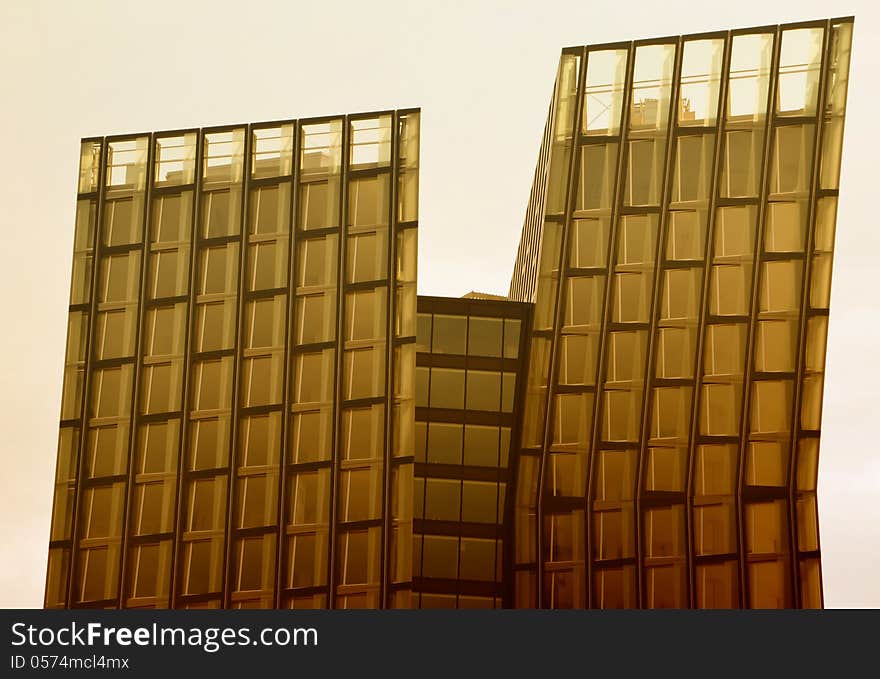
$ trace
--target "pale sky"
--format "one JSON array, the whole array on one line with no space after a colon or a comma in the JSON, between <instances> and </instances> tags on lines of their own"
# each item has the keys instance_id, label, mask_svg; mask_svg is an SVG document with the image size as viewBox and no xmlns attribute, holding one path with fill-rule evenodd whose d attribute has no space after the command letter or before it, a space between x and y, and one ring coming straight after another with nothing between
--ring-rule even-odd
<instances>
[{"instance_id":1,"label":"pale sky","mask_svg":"<svg viewBox=\"0 0 880 679\"><path fill-rule=\"evenodd\" d=\"M876 78L880 70L880 12L870 0L835 2L810 0L711 2L639 0L625 4L557 0L434 2L285 2L77 1L4 0L0 5L0 284L4 311L0 354L0 607L42 606L60 403L80 137L418 106L422 108L419 293L458 296L472 289L506 294L560 51L565 46L646 38L856 14L838 219L819 475L820 532L826 607L880 607L880 319L880 235L876 205L878 168L877 118L880 108Z\"/></svg>"}]
</instances>

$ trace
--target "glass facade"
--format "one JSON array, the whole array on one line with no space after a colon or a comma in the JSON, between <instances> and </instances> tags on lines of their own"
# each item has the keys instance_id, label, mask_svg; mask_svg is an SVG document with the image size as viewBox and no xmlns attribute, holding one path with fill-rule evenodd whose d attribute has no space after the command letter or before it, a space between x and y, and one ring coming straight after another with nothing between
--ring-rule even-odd
<instances>
[{"instance_id":1,"label":"glass facade","mask_svg":"<svg viewBox=\"0 0 880 679\"><path fill-rule=\"evenodd\" d=\"M458 299L416 296L420 111L407 110L82 140L60 426L45 607L192 608L817 608L823 604L816 491L832 263L853 20L849 18L563 49L508 296L472 293Z\"/></svg>"},{"instance_id":2,"label":"glass facade","mask_svg":"<svg viewBox=\"0 0 880 679\"><path fill-rule=\"evenodd\" d=\"M509 297L534 303L513 520L515 604L524 607L818 607L822 605L816 491L825 343L852 21L843 19L563 50Z\"/></svg>"},{"instance_id":3,"label":"glass facade","mask_svg":"<svg viewBox=\"0 0 880 679\"><path fill-rule=\"evenodd\" d=\"M411 563L418 182L419 111L410 110L88 140L82 143L63 398L45 605L49 607L310 608L408 607L412 581Z\"/></svg>"},{"instance_id":4,"label":"glass facade","mask_svg":"<svg viewBox=\"0 0 880 679\"><path fill-rule=\"evenodd\" d=\"M512 505L508 490L512 485L511 442L518 437L519 391L524 364L526 335L531 305L490 299L418 297L416 391L416 452L414 497L413 606L419 608L498 608L511 606L511 542L506 532Z\"/></svg>"}]
</instances>

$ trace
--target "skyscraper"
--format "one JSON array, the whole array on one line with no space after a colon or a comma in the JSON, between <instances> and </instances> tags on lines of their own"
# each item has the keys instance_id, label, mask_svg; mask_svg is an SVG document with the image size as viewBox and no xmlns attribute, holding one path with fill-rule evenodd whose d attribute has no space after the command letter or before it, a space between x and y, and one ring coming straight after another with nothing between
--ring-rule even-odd
<instances>
[{"instance_id":1,"label":"skyscraper","mask_svg":"<svg viewBox=\"0 0 880 679\"><path fill-rule=\"evenodd\" d=\"M411 577L412 491L419 112L411 110L83 140L67 350L46 596L47 607L379 607L408 605Z\"/></svg>"},{"instance_id":2,"label":"skyscraper","mask_svg":"<svg viewBox=\"0 0 880 679\"><path fill-rule=\"evenodd\" d=\"M515 508L516 606L530 607L818 607L822 600L815 491L831 269L852 25L848 18L563 50L510 291L510 299L534 302Z\"/></svg>"}]
</instances>

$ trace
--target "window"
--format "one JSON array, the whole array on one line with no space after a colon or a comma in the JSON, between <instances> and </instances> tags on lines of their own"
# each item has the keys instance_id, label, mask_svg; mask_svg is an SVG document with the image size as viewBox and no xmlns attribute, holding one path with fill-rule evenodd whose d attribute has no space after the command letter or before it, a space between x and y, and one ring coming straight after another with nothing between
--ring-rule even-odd
<instances>
[{"instance_id":1,"label":"window","mask_svg":"<svg viewBox=\"0 0 880 679\"><path fill-rule=\"evenodd\" d=\"M385 286L369 290L346 293L346 341L375 340L385 337L386 333L387 292Z\"/></svg>"},{"instance_id":2,"label":"window","mask_svg":"<svg viewBox=\"0 0 880 679\"><path fill-rule=\"evenodd\" d=\"M501 357L502 351L503 319L497 318L473 317L469 317L468 333L468 343L467 354L473 356Z\"/></svg>"},{"instance_id":3,"label":"window","mask_svg":"<svg viewBox=\"0 0 880 679\"><path fill-rule=\"evenodd\" d=\"M634 536L635 530L631 508L628 506L612 509L594 510L592 515L593 523L593 540L594 558L598 560L613 560L631 558L634 553Z\"/></svg>"},{"instance_id":4,"label":"window","mask_svg":"<svg viewBox=\"0 0 880 679\"><path fill-rule=\"evenodd\" d=\"M237 290L238 262L238 246L235 242L223 246L207 248L201 252L200 286L198 292L203 295L214 294L234 294Z\"/></svg>"},{"instance_id":5,"label":"window","mask_svg":"<svg viewBox=\"0 0 880 679\"><path fill-rule=\"evenodd\" d=\"M673 177L672 202L704 201L708 199L712 174L715 138L714 134L681 136L677 138L677 149Z\"/></svg>"},{"instance_id":6,"label":"window","mask_svg":"<svg viewBox=\"0 0 880 679\"><path fill-rule=\"evenodd\" d=\"M784 115L815 115L819 84L819 78L824 28L804 28L783 31L779 68L779 79L777 103L777 111Z\"/></svg>"},{"instance_id":7,"label":"window","mask_svg":"<svg viewBox=\"0 0 880 679\"><path fill-rule=\"evenodd\" d=\"M464 378L465 374L463 370L432 368L430 378L430 406L436 408L446 408L459 409L464 408Z\"/></svg>"},{"instance_id":8,"label":"window","mask_svg":"<svg viewBox=\"0 0 880 679\"><path fill-rule=\"evenodd\" d=\"M375 226L387 226L390 206L389 197L389 174L382 174L376 176L352 179L349 184L348 205L349 209L348 220L349 225L353 228ZM353 155L356 149L352 146Z\"/></svg>"},{"instance_id":9,"label":"window","mask_svg":"<svg viewBox=\"0 0 880 679\"><path fill-rule=\"evenodd\" d=\"M651 439L676 439L685 441L689 438L690 418L691 410L690 406L691 392L690 387L660 387L654 389L653 398L652 427Z\"/></svg>"},{"instance_id":10,"label":"window","mask_svg":"<svg viewBox=\"0 0 880 679\"><path fill-rule=\"evenodd\" d=\"M300 287L321 286L334 286L336 282L338 243L338 237L332 234L321 238L309 238L298 243L298 256L297 265L298 279L297 283Z\"/></svg>"},{"instance_id":11,"label":"window","mask_svg":"<svg viewBox=\"0 0 880 679\"><path fill-rule=\"evenodd\" d=\"M387 243L387 230L380 230L375 232L352 235L348 236L347 249L347 283L354 283L379 280L387 277L388 248Z\"/></svg>"},{"instance_id":12,"label":"window","mask_svg":"<svg viewBox=\"0 0 880 679\"><path fill-rule=\"evenodd\" d=\"M755 208L750 206L720 207L716 212L715 239L715 258L728 257L742 257L749 256L754 252L755 224Z\"/></svg>"},{"instance_id":13,"label":"window","mask_svg":"<svg viewBox=\"0 0 880 679\"><path fill-rule=\"evenodd\" d=\"M764 141L763 127L758 129L732 130L725 132L721 166L720 195L725 198L757 197L759 193Z\"/></svg>"},{"instance_id":14,"label":"window","mask_svg":"<svg viewBox=\"0 0 880 679\"><path fill-rule=\"evenodd\" d=\"M310 352L297 354L294 359L293 390L293 396L294 402L300 404L307 403L328 402L332 400L335 350L329 349L318 352Z\"/></svg>"},{"instance_id":15,"label":"window","mask_svg":"<svg viewBox=\"0 0 880 679\"><path fill-rule=\"evenodd\" d=\"M565 317L564 322L567 327L590 326L599 325L604 304L605 284L605 276L591 276L589 277L568 277L565 301Z\"/></svg>"},{"instance_id":16,"label":"window","mask_svg":"<svg viewBox=\"0 0 880 679\"><path fill-rule=\"evenodd\" d=\"M203 191L201 198L201 233L204 238L216 238L235 235L240 232L241 210L241 191L237 188L226 188L217 190Z\"/></svg>"},{"instance_id":17,"label":"window","mask_svg":"<svg viewBox=\"0 0 880 679\"><path fill-rule=\"evenodd\" d=\"M674 505L669 507L662 507L646 510L644 516L646 558L661 557L683 556L685 547L684 505Z\"/></svg>"},{"instance_id":18,"label":"window","mask_svg":"<svg viewBox=\"0 0 880 679\"><path fill-rule=\"evenodd\" d=\"M288 246L286 238L275 241L266 241L253 243L248 246L247 277L247 290L253 291L273 289L286 287L287 276Z\"/></svg>"},{"instance_id":19,"label":"window","mask_svg":"<svg viewBox=\"0 0 880 679\"><path fill-rule=\"evenodd\" d=\"M187 293L189 284L189 249L185 247L179 249L154 252L150 254L148 280L148 294L151 299L158 299L179 296Z\"/></svg>"},{"instance_id":20,"label":"window","mask_svg":"<svg viewBox=\"0 0 880 679\"><path fill-rule=\"evenodd\" d=\"M696 566L696 589L697 607L703 609L729 609L739 607L739 581L738 570L736 561L713 564L704 564Z\"/></svg>"},{"instance_id":21,"label":"window","mask_svg":"<svg viewBox=\"0 0 880 679\"><path fill-rule=\"evenodd\" d=\"M654 255L657 227L657 219L655 215L624 215L621 219L619 226L617 260L617 265L638 264L650 264L654 262Z\"/></svg>"},{"instance_id":22,"label":"window","mask_svg":"<svg viewBox=\"0 0 880 679\"><path fill-rule=\"evenodd\" d=\"M352 166L372 167L386 165L390 162L391 146L391 116L385 116L375 118L351 120L351 137L350 160Z\"/></svg>"},{"instance_id":23,"label":"window","mask_svg":"<svg viewBox=\"0 0 880 679\"><path fill-rule=\"evenodd\" d=\"M618 133L620 124L627 57L627 50L590 51L587 59L586 94L584 102L583 129L586 134L601 134L613 135Z\"/></svg>"},{"instance_id":24,"label":"window","mask_svg":"<svg viewBox=\"0 0 880 679\"><path fill-rule=\"evenodd\" d=\"M746 485L754 486L782 487L786 485L788 476L788 457L787 444L777 441L751 441L747 453L746 476Z\"/></svg>"},{"instance_id":25,"label":"window","mask_svg":"<svg viewBox=\"0 0 880 679\"><path fill-rule=\"evenodd\" d=\"M193 202L192 192L186 191L176 194L163 194L153 199L153 203L151 216L152 226L151 242L156 245L167 245L190 242L192 200Z\"/></svg>"},{"instance_id":26,"label":"window","mask_svg":"<svg viewBox=\"0 0 880 679\"><path fill-rule=\"evenodd\" d=\"M719 498L702 499L695 502L693 512L695 551L698 556L729 554L736 552L736 535L737 525L733 499L729 497Z\"/></svg>"},{"instance_id":27,"label":"window","mask_svg":"<svg viewBox=\"0 0 880 679\"><path fill-rule=\"evenodd\" d=\"M688 327L663 327L658 329L658 342L656 360L656 376L662 378L690 378L693 374L693 370L695 339L695 329Z\"/></svg>"},{"instance_id":28,"label":"window","mask_svg":"<svg viewBox=\"0 0 880 679\"><path fill-rule=\"evenodd\" d=\"M245 347L249 349L280 347L284 346L286 295L278 295L274 297L257 299L247 302L247 307L245 315Z\"/></svg>"},{"instance_id":29,"label":"window","mask_svg":"<svg viewBox=\"0 0 880 679\"><path fill-rule=\"evenodd\" d=\"M289 503L287 519L288 525L304 527L320 525L326 525L329 516L330 484L330 469L324 468L319 470L298 472L290 476L289 491Z\"/></svg>"},{"instance_id":30,"label":"window","mask_svg":"<svg viewBox=\"0 0 880 679\"><path fill-rule=\"evenodd\" d=\"M648 458L645 473L644 486L646 491L671 492L684 492L687 474L687 448L677 447L665 447L653 446L648 449Z\"/></svg>"},{"instance_id":31,"label":"window","mask_svg":"<svg viewBox=\"0 0 880 679\"><path fill-rule=\"evenodd\" d=\"M795 370L795 361L797 334L797 328L792 320L764 320L758 322L754 364L756 372L791 372Z\"/></svg>"},{"instance_id":32,"label":"window","mask_svg":"<svg viewBox=\"0 0 880 679\"><path fill-rule=\"evenodd\" d=\"M559 383L563 385L594 385L597 366L598 338L596 334L577 335L570 334L561 336L559 356L560 365L558 375Z\"/></svg>"},{"instance_id":33,"label":"window","mask_svg":"<svg viewBox=\"0 0 880 679\"><path fill-rule=\"evenodd\" d=\"M220 359L208 360L197 362L193 365L193 381L192 406L195 411L226 409L230 408L233 365L233 358L229 356Z\"/></svg>"},{"instance_id":34,"label":"window","mask_svg":"<svg viewBox=\"0 0 880 679\"><path fill-rule=\"evenodd\" d=\"M206 469L214 469L227 466L229 457L230 425L228 416L218 417L201 418L193 422L190 437L190 450L189 469L193 470Z\"/></svg>"},{"instance_id":35,"label":"window","mask_svg":"<svg viewBox=\"0 0 880 679\"><path fill-rule=\"evenodd\" d=\"M809 191L813 152L814 124L784 126L776 127L772 152L771 193L775 194L786 193L805 193Z\"/></svg>"},{"instance_id":36,"label":"window","mask_svg":"<svg viewBox=\"0 0 880 679\"><path fill-rule=\"evenodd\" d=\"M643 331L633 332L613 332L608 335L609 344L608 351L606 380L610 382L625 382L641 380L643 376L645 357L645 347L647 339L647 333Z\"/></svg>"},{"instance_id":37,"label":"window","mask_svg":"<svg viewBox=\"0 0 880 679\"><path fill-rule=\"evenodd\" d=\"M465 407L470 410L498 411L500 407L501 385L501 374L497 372L468 370L467 375L467 390ZM438 369L432 371L436 377Z\"/></svg>"},{"instance_id":38,"label":"window","mask_svg":"<svg viewBox=\"0 0 880 679\"><path fill-rule=\"evenodd\" d=\"M241 391L242 404L244 407L263 406L281 402L281 387L283 368L283 356L279 353L261 356L246 357L242 360L241 369L242 374Z\"/></svg>"},{"instance_id":39,"label":"window","mask_svg":"<svg viewBox=\"0 0 880 679\"><path fill-rule=\"evenodd\" d=\"M759 121L766 117L771 58L774 36L771 32L767 34L751 34L734 36L732 40L727 114L729 120Z\"/></svg>"},{"instance_id":40,"label":"window","mask_svg":"<svg viewBox=\"0 0 880 679\"><path fill-rule=\"evenodd\" d=\"M101 274L101 284L98 297L98 303L131 302L137 302L140 277L140 254L137 250L118 255L110 255L102 259Z\"/></svg>"},{"instance_id":41,"label":"window","mask_svg":"<svg viewBox=\"0 0 880 679\"><path fill-rule=\"evenodd\" d=\"M739 416L741 405L741 386L737 384L715 383L707 383L703 385L700 414L701 428L701 433L706 435L730 436L739 434Z\"/></svg>"},{"instance_id":42,"label":"window","mask_svg":"<svg viewBox=\"0 0 880 679\"><path fill-rule=\"evenodd\" d=\"M186 320L186 303L180 303L173 306L155 307L146 311L146 319L145 356L151 357L166 356L179 356L183 354L183 349Z\"/></svg>"},{"instance_id":43,"label":"window","mask_svg":"<svg viewBox=\"0 0 880 679\"><path fill-rule=\"evenodd\" d=\"M753 381L752 388L751 419L751 432L756 433L786 433L790 430L793 393L793 386L790 380Z\"/></svg>"},{"instance_id":44,"label":"window","mask_svg":"<svg viewBox=\"0 0 880 679\"><path fill-rule=\"evenodd\" d=\"M629 322L644 323L648 322L648 313L652 283L652 275L648 272L628 272L615 274L613 282L614 288L614 295L612 311L612 321L616 323L625 323Z\"/></svg>"},{"instance_id":45,"label":"window","mask_svg":"<svg viewBox=\"0 0 880 679\"><path fill-rule=\"evenodd\" d=\"M798 312L801 294L801 285L802 265L800 261L786 261L785 260L764 262L762 266L761 291L759 303L761 312Z\"/></svg>"},{"instance_id":46,"label":"window","mask_svg":"<svg viewBox=\"0 0 880 679\"><path fill-rule=\"evenodd\" d=\"M320 409L297 412L292 415L291 434L292 461L296 463L304 463L330 459L331 449L331 414L329 409Z\"/></svg>"},{"instance_id":47,"label":"window","mask_svg":"<svg viewBox=\"0 0 880 679\"><path fill-rule=\"evenodd\" d=\"M569 266L573 268L581 268L602 267L606 266L610 223L609 218L593 218L591 219L576 219L572 221L569 248Z\"/></svg>"},{"instance_id":48,"label":"window","mask_svg":"<svg viewBox=\"0 0 880 679\"><path fill-rule=\"evenodd\" d=\"M662 180L664 168L666 144L663 138L631 139L628 144L628 167L626 184L625 205L632 206L644 206L659 205ZM645 102L642 109L648 117L652 115L651 109L656 107L657 103ZM638 117L633 117L630 122L637 121Z\"/></svg>"},{"instance_id":49,"label":"window","mask_svg":"<svg viewBox=\"0 0 880 679\"><path fill-rule=\"evenodd\" d=\"M236 317L236 301L231 299L223 301L197 304L196 350L200 352L212 351L232 348L234 344Z\"/></svg>"},{"instance_id":50,"label":"window","mask_svg":"<svg viewBox=\"0 0 880 679\"><path fill-rule=\"evenodd\" d=\"M131 197L105 201L104 226L104 239L106 245L113 246L139 242L141 227L141 201Z\"/></svg>"},{"instance_id":51,"label":"window","mask_svg":"<svg viewBox=\"0 0 880 679\"><path fill-rule=\"evenodd\" d=\"M714 324L706 326L706 341L704 353L704 374L708 376L741 375L743 371L743 361L747 329L746 324Z\"/></svg>"},{"instance_id":52,"label":"window","mask_svg":"<svg viewBox=\"0 0 880 679\"><path fill-rule=\"evenodd\" d=\"M802 201L796 202L769 202L768 207L768 218L765 233L764 247L766 252L802 252L804 248L806 215L806 204Z\"/></svg>"},{"instance_id":53,"label":"window","mask_svg":"<svg viewBox=\"0 0 880 679\"><path fill-rule=\"evenodd\" d=\"M618 153L618 144L613 143L595 145L591 144L582 146L581 151L580 166L576 210L580 211L595 209L610 209L612 205Z\"/></svg>"},{"instance_id":54,"label":"window","mask_svg":"<svg viewBox=\"0 0 880 679\"><path fill-rule=\"evenodd\" d=\"M385 410L382 403L368 407L352 408L345 409L342 414L342 436L341 447L344 460L364 460L382 458L384 448L384 414Z\"/></svg>"},{"instance_id":55,"label":"window","mask_svg":"<svg viewBox=\"0 0 880 679\"><path fill-rule=\"evenodd\" d=\"M661 320L685 319L696 320L699 314L698 309L702 288L702 276L703 270L699 268L693 268L685 269L677 268L664 271L663 280L662 306L660 313Z\"/></svg>"},{"instance_id":56,"label":"window","mask_svg":"<svg viewBox=\"0 0 880 679\"><path fill-rule=\"evenodd\" d=\"M712 267L710 285L710 314L718 316L743 316L748 314L751 297L751 264L747 262L730 264L717 264Z\"/></svg>"},{"instance_id":57,"label":"window","mask_svg":"<svg viewBox=\"0 0 880 679\"><path fill-rule=\"evenodd\" d=\"M345 399L372 398L382 396L385 392L385 352L384 345L366 348L346 350L344 354L343 373L343 391Z\"/></svg>"},{"instance_id":58,"label":"window","mask_svg":"<svg viewBox=\"0 0 880 679\"><path fill-rule=\"evenodd\" d=\"M592 394L576 394L565 393L556 395L553 429L553 445L569 446L583 450L589 448L590 426L592 419L593 399Z\"/></svg>"},{"instance_id":59,"label":"window","mask_svg":"<svg viewBox=\"0 0 880 679\"><path fill-rule=\"evenodd\" d=\"M433 336L432 353L439 353L465 355L467 343L467 318L462 316L454 316L439 314L433 314Z\"/></svg>"},{"instance_id":60,"label":"window","mask_svg":"<svg viewBox=\"0 0 880 679\"><path fill-rule=\"evenodd\" d=\"M602 436L605 441L634 441L638 440L641 424L640 417L642 391L638 389L606 389L603 398L603 427Z\"/></svg>"},{"instance_id":61,"label":"window","mask_svg":"<svg viewBox=\"0 0 880 679\"><path fill-rule=\"evenodd\" d=\"M431 463L448 464L461 464L462 458L463 425L458 424L451 424L432 422L427 425L427 461ZM491 432L495 433L495 448L490 464L495 466L497 459L497 428L486 428ZM483 451L478 448L476 454L478 455Z\"/></svg>"},{"instance_id":62,"label":"window","mask_svg":"<svg viewBox=\"0 0 880 679\"><path fill-rule=\"evenodd\" d=\"M334 290L321 293L297 296L295 304L295 333L296 343L300 345L330 341L335 338L336 316L336 296Z\"/></svg>"},{"instance_id":63,"label":"window","mask_svg":"<svg viewBox=\"0 0 880 679\"><path fill-rule=\"evenodd\" d=\"M473 425L464 425L464 453L463 464L473 466L488 466L492 467L499 466L506 467L510 433L509 429L491 426Z\"/></svg>"},{"instance_id":64,"label":"window","mask_svg":"<svg viewBox=\"0 0 880 679\"><path fill-rule=\"evenodd\" d=\"M263 468L277 465L278 461L280 437L280 413L271 413L266 415L255 415L242 418L239 431L238 464L243 469Z\"/></svg>"},{"instance_id":65,"label":"window","mask_svg":"<svg viewBox=\"0 0 880 679\"><path fill-rule=\"evenodd\" d=\"M738 445L732 444L706 444L697 447L695 472L694 493L698 496L729 495L733 494L737 470Z\"/></svg>"},{"instance_id":66,"label":"window","mask_svg":"<svg viewBox=\"0 0 880 679\"><path fill-rule=\"evenodd\" d=\"M372 528L366 530L350 531L339 536L338 552L339 556L337 577L340 585L374 585L378 584L382 547L381 528Z\"/></svg>"},{"instance_id":67,"label":"window","mask_svg":"<svg viewBox=\"0 0 880 679\"><path fill-rule=\"evenodd\" d=\"M496 556L497 548L495 540L462 537L460 543L460 567L459 578L466 580L492 581L496 579Z\"/></svg>"},{"instance_id":68,"label":"window","mask_svg":"<svg viewBox=\"0 0 880 679\"><path fill-rule=\"evenodd\" d=\"M320 180L314 180L302 183L300 188L299 221L300 228L304 230L339 227L339 180L334 178ZM303 167L304 172L309 168ZM306 153L305 147L302 152Z\"/></svg>"},{"instance_id":69,"label":"window","mask_svg":"<svg viewBox=\"0 0 880 679\"><path fill-rule=\"evenodd\" d=\"M233 587L234 592L266 592L270 595L274 587L275 541L275 535L264 535L237 539L232 551ZM271 603L271 598L255 600L261 607ZM243 607L251 601L242 601L239 605Z\"/></svg>"},{"instance_id":70,"label":"window","mask_svg":"<svg viewBox=\"0 0 880 679\"><path fill-rule=\"evenodd\" d=\"M691 40L684 43L681 76L681 89L679 97L678 119L679 125L710 125L715 122L718 99L724 42L721 38L711 40Z\"/></svg>"},{"instance_id":71,"label":"window","mask_svg":"<svg viewBox=\"0 0 880 679\"><path fill-rule=\"evenodd\" d=\"M365 468L351 469L344 469L339 472L339 520L346 522L371 520L380 518L382 513L382 465L371 465Z\"/></svg>"},{"instance_id":72,"label":"window","mask_svg":"<svg viewBox=\"0 0 880 679\"><path fill-rule=\"evenodd\" d=\"M280 127L252 129L252 164L251 168L252 176L256 178L267 177L286 176L291 174L294 133L293 125L284 125Z\"/></svg>"},{"instance_id":73,"label":"window","mask_svg":"<svg viewBox=\"0 0 880 679\"><path fill-rule=\"evenodd\" d=\"M454 479L433 478L427 477L425 481L425 501L424 518L428 520L454 521L465 520L461 516L461 491L462 481Z\"/></svg>"},{"instance_id":74,"label":"window","mask_svg":"<svg viewBox=\"0 0 880 679\"><path fill-rule=\"evenodd\" d=\"M669 218L666 254L666 258L673 261L692 260L699 260L703 258L704 239L706 218L706 211L690 210L671 210L669 214Z\"/></svg>"}]
</instances>

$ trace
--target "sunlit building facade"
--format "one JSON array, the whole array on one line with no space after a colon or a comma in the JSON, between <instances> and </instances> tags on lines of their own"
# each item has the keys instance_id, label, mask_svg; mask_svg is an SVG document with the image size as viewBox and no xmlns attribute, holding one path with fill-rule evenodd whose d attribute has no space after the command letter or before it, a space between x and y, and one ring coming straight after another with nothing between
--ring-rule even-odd
<instances>
[{"instance_id":1,"label":"sunlit building facade","mask_svg":"<svg viewBox=\"0 0 880 679\"><path fill-rule=\"evenodd\" d=\"M414 500L413 603L416 608L499 608L512 606L512 544L508 530L512 505L508 491L512 486L512 441L518 440L522 381L531 305L471 293L468 298L418 297L417 328L416 409L416 444Z\"/></svg>"},{"instance_id":2,"label":"sunlit building facade","mask_svg":"<svg viewBox=\"0 0 880 679\"><path fill-rule=\"evenodd\" d=\"M418 109L90 139L82 142L61 421L45 602L48 608L502 608L813 608L823 606L816 491L831 274L853 19L847 18L563 49L508 296L473 292L459 298L416 297L419 143Z\"/></svg>"},{"instance_id":3,"label":"sunlit building facade","mask_svg":"<svg viewBox=\"0 0 880 679\"><path fill-rule=\"evenodd\" d=\"M816 489L826 334L852 24L851 18L563 50L509 296L535 305L530 332L528 371L513 511L515 605L519 607L820 607L822 603Z\"/></svg>"},{"instance_id":4,"label":"sunlit building facade","mask_svg":"<svg viewBox=\"0 0 880 679\"><path fill-rule=\"evenodd\" d=\"M419 111L409 110L83 140L82 144L60 433L45 605L49 607L190 608L243 607L409 607L411 583Z\"/></svg>"}]
</instances>

